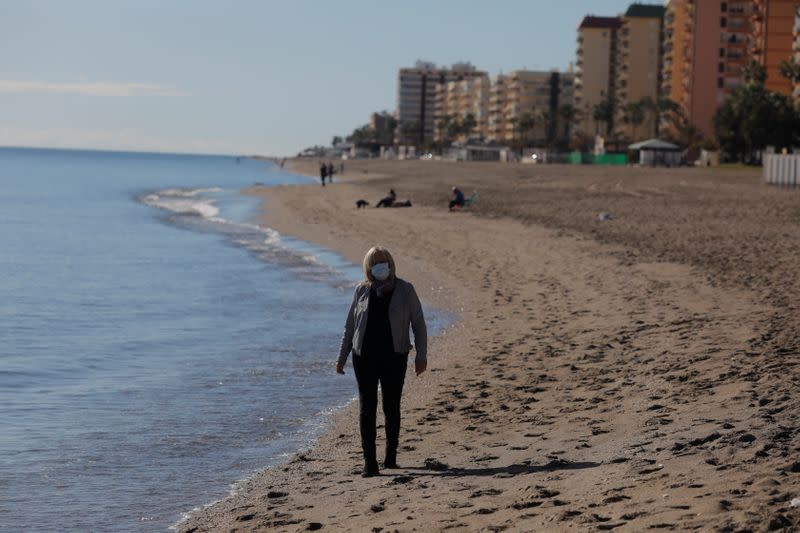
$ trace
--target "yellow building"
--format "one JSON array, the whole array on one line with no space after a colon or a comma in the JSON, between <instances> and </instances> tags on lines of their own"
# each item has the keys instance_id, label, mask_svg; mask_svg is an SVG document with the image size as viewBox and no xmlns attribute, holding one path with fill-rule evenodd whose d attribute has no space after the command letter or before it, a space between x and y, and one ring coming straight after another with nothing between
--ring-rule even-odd
<instances>
[{"instance_id":1,"label":"yellow building","mask_svg":"<svg viewBox=\"0 0 800 533\"><path fill-rule=\"evenodd\" d=\"M458 63L449 68L437 66L433 63L418 61L413 68L401 68L398 73L397 111L396 115L399 123L396 139L399 144L423 145L433 140L435 128L435 103L437 86L448 82L486 76L486 72L479 71L469 63Z\"/></svg>"},{"instance_id":2,"label":"yellow building","mask_svg":"<svg viewBox=\"0 0 800 533\"><path fill-rule=\"evenodd\" d=\"M490 95L490 81L487 75L443 83L437 85L434 110L434 120L435 126L433 138L437 142L444 142L448 140L458 140L463 141L471 137L486 138L488 125L488 111ZM464 124L471 114L476 126L470 132L462 132L451 139L447 130L440 127L450 119L458 124Z\"/></svg>"},{"instance_id":3,"label":"yellow building","mask_svg":"<svg viewBox=\"0 0 800 533\"><path fill-rule=\"evenodd\" d=\"M575 76L575 106L579 115L578 130L589 136L612 129L613 123L605 125L594 119L594 108L606 101L615 99L613 81L616 77L617 33L622 23L618 17L607 17L585 16L578 28Z\"/></svg>"},{"instance_id":4,"label":"yellow building","mask_svg":"<svg viewBox=\"0 0 800 533\"><path fill-rule=\"evenodd\" d=\"M505 120L503 111L505 108L508 97L507 84L507 75L501 75L492 76L491 80L486 131L486 141L494 143L505 143Z\"/></svg>"},{"instance_id":5,"label":"yellow building","mask_svg":"<svg viewBox=\"0 0 800 533\"><path fill-rule=\"evenodd\" d=\"M648 100L654 103L659 99L661 80L661 68L662 22L664 15L664 6L655 5L632 4L621 18L621 25L619 29L615 63L618 75L611 80L614 84L613 93L616 97L615 108L615 133L618 138L635 141L658 136L656 124L656 114L646 109L642 113L643 122L639 124L628 123L625 118L630 118L626 112L626 106Z\"/></svg>"},{"instance_id":6,"label":"yellow building","mask_svg":"<svg viewBox=\"0 0 800 533\"><path fill-rule=\"evenodd\" d=\"M554 141L562 135L566 129L559 126L559 111L565 104L573 105L574 87L574 75L570 72L516 70L504 75L498 75L493 78L490 93L486 131L486 140L501 144L543 144Z\"/></svg>"}]
</instances>

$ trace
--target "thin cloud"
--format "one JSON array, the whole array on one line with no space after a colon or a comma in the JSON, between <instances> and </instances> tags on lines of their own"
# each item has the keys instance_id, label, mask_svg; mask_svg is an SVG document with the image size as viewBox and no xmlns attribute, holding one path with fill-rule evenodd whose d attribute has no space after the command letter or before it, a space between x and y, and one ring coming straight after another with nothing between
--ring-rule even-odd
<instances>
[{"instance_id":1,"label":"thin cloud","mask_svg":"<svg viewBox=\"0 0 800 533\"><path fill-rule=\"evenodd\" d=\"M111 129L47 128L31 128L0 124L0 146L95 149L193 153L230 154L258 154L262 152L257 145L213 138L167 138L132 129Z\"/></svg>"},{"instance_id":2,"label":"thin cloud","mask_svg":"<svg viewBox=\"0 0 800 533\"><path fill-rule=\"evenodd\" d=\"M131 83L97 82L82 81L78 82L50 82L35 80L29 81L0 79L0 93L73 94L94 96L117 97L160 96L177 97L190 96L190 93L172 87L150 83Z\"/></svg>"}]
</instances>

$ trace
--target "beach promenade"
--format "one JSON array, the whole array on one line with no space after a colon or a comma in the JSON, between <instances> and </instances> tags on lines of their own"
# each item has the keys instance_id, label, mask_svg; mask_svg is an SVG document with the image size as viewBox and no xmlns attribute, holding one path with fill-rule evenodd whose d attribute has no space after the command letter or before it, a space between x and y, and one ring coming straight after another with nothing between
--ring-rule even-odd
<instances>
[{"instance_id":1,"label":"beach promenade","mask_svg":"<svg viewBox=\"0 0 800 533\"><path fill-rule=\"evenodd\" d=\"M197 513L180 525L180 531L378 531L741 530L800 528L800 509L790 502L800 496L800 331L798 258L800 254L800 192L767 187L756 170L658 169L430 162L350 161L332 186L309 185L250 189L266 201L262 222L280 232L326 246L359 264L367 248L380 242L392 249L400 276L414 283L425 305L451 310L457 320L430 343L428 373L407 376L398 470L383 470L380 477L362 479L356 403L333 415L330 428L310 450L245 482L237 494ZM478 192L478 201L468 212L450 213L446 207L451 185ZM355 209L358 198L375 204L391 187L414 207L401 209ZM315 176L316 161L292 163L295 171ZM354 380L350 362L343 377L334 374L335 351L331 349L331 379ZM342 296L342 322L350 299L350 293Z\"/></svg>"}]
</instances>

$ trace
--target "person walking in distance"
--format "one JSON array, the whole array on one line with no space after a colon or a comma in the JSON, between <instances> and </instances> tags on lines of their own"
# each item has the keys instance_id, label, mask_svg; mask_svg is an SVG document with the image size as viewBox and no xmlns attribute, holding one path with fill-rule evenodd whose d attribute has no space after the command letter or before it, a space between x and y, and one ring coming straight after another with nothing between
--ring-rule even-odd
<instances>
[{"instance_id":1,"label":"person walking in distance","mask_svg":"<svg viewBox=\"0 0 800 533\"><path fill-rule=\"evenodd\" d=\"M333 184L333 178L335 171L334 164L331 162L328 163L327 171L329 182L329 183Z\"/></svg>"},{"instance_id":2,"label":"person walking in distance","mask_svg":"<svg viewBox=\"0 0 800 533\"><path fill-rule=\"evenodd\" d=\"M324 162L320 164L320 170L321 184L324 188L327 175L327 167Z\"/></svg>"},{"instance_id":3,"label":"person walking in distance","mask_svg":"<svg viewBox=\"0 0 800 533\"><path fill-rule=\"evenodd\" d=\"M427 329L421 304L412 284L396 276L395 262L389 250L381 246L374 246L367 252L363 261L364 280L356 286L351 305L346 318L336 369L337 373L344 374L344 367L351 350L353 354L353 366L358 386L360 411L360 431L364 462L363 477L379 475L379 467L376 456L376 417L378 384L381 388L385 420L386 444L383 468L396 468L401 418L400 406L409 353L412 347L408 329L413 330L416 354L414 362L417 377L427 369Z\"/></svg>"}]
</instances>

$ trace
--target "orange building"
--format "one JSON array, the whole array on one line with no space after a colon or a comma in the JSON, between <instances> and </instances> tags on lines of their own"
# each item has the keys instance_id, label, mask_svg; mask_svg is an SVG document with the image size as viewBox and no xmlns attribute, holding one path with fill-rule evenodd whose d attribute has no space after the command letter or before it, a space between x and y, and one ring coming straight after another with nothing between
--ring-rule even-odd
<instances>
[{"instance_id":1,"label":"orange building","mask_svg":"<svg viewBox=\"0 0 800 533\"><path fill-rule=\"evenodd\" d=\"M793 48L794 60L796 63L800 63L800 7L797 7L795 13L795 19L793 33ZM794 89L793 94L796 101L800 103L800 82L794 83Z\"/></svg>"},{"instance_id":2,"label":"orange building","mask_svg":"<svg viewBox=\"0 0 800 533\"><path fill-rule=\"evenodd\" d=\"M714 139L713 118L719 106L735 88L743 82L743 70L748 58L747 49L754 6L754 0L723 2L703 0L669 0L666 7L662 94L680 104L689 121L708 139Z\"/></svg>"},{"instance_id":3,"label":"orange building","mask_svg":"<svg viewBox=\"0 0 800 533\"><path fill-rule=\"evenodd\" d=\"M792 83L780 75L779 69L782 61L790 59L793 53L795 17L800 6L800 0L753 0L754 10L751 16L752 33L749 52L752 58L765 67L767 76L765 84L767 89L787 95L791 95L793 90Z\"/></svg>"}]
</instances>

